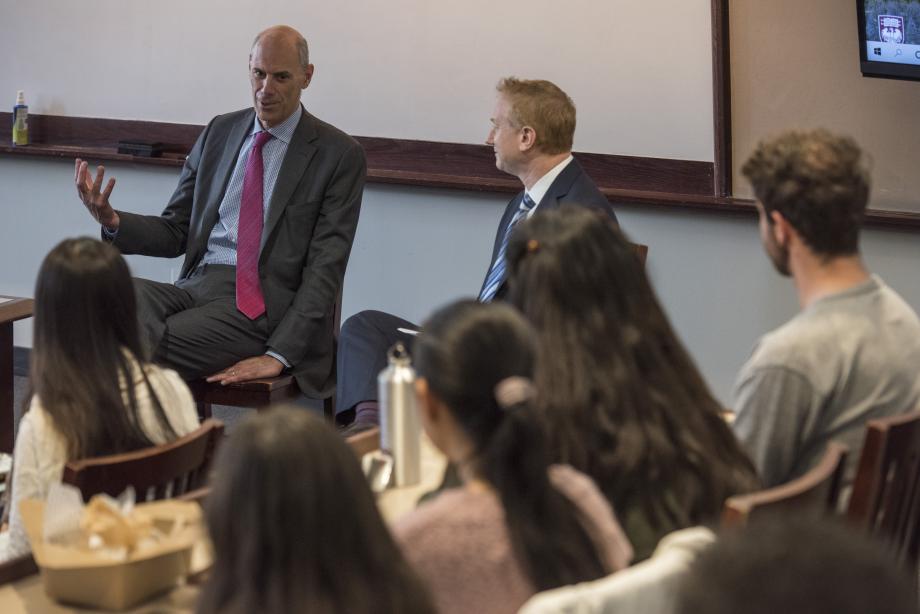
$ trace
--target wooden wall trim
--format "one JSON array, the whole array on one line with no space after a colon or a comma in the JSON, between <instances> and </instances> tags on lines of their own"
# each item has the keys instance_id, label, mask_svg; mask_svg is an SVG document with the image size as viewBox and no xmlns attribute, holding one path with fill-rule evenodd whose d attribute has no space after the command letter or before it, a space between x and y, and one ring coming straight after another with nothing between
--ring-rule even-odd
<instances>
[{"instance_id":1,"label":"wooden wall trim","mask_svg":"<svg viewBox=\"0 0 920 614\"><path fill-rule=\"evenodd\" d=\"M369 177L384 182L417 181L421 184L443 187L445 182L461 189L481 189L518 192L521 186L518 180L496 169L492 147L488 146L357 136L367 154ZM576 153L576 158L601 189L641 190L700 195L710 195L712 180L712 163L706 162L585 153Z\"/></svg>"},{"instance_id":2,"label":"wooden wall trim","mask_svg":"<svg viewBox=\"0 0 920 614\"><path fill-rule=\"evenodd\" d=\"M30 146L11 147L9 135L10 113L0 113L0 154L67 158L84 157L94 161L113 161L179 167L204 126L141 121L37 115L30 116ZM367 154L369 181L504 192L520 190L520 182L496 169L492 150L490 146L357 136ZM629 190L699 195L711 195L713 163L707 162L584 153L577 153L578 161L602 189ZM119 139L138 139L165 143L165 152L162 158L145 158L116 153Z\"/></svg>"},{"instance_id":3,"label":"wooden wall trim","mask_svg":"<svg viewBox=\"0 0 920 614\"><path fill-rule=\"evenodd\" d=\"M752 217L757 215L755 200L732 197L686 197L682 198L678 195L669 194L641 193L622 191L605 192L610 201L627 206L639 205L645 207L658 207L688 209L713 213L742 215ZM863 226L880 229L910 231L920 231L920 214L909 211L867 209Z\"/></svg>"},{"instance_id":4,"label":"wooden wall trim","mask_svg":"<svg viewBox=\"0 0 920 614\"><path fill-rule=\"evenodd\" d=\"M714 155L714 175L713 190L716 197L730 197L732 193L732 127L729 6L729 0L711 0L712 35Z\"/></svg>"},{"instance_id":5,"label":"wooden wall trim","mask_svg":"<svg viewBox=\"0 0 920 614\"><path fill-rule=\"evenodd\" d=\"M186 124L38 115L30 116L31 145L24 147L9 146L11 113L0 113L0 155L51 157L71 160L79 156L95 162L115 161L124 163L178 168L204 126ZM612 203L628 206L683 209L714 213L752 215L757 213L753 201L713 193L714 174L718 163L584 153L576 153L577 159ZM375 183L430 187L496 193L514 193L520 190L520 181L495 169L493 149L487 146L358 136L368 156L368 182ZM909 212L869 210L866 220L867 225L887 228L920 229L920 214ZM146 158L116 153L118 139L142 139L167 143L167 149L162 158Z\"/></svg>"},{"instance_id":6,"label":"wooden wall trim","mask_svg":"<svg viewBox=\"0 0 920 614\"><path fill-rule=\"evenodd\" d=\"M30 146L12 147L11 142L11 113L0 113L0 154L40 156L72 159L78 157L85 158L95 161L117 161L156 166L181 167L187 154L203 127L198 125L140 121L89 118L30 114L29 119ZM162 158L146 158L116 153L118 140L144 140L163 143L166 148Z\"/></svg>"}]
</instances>

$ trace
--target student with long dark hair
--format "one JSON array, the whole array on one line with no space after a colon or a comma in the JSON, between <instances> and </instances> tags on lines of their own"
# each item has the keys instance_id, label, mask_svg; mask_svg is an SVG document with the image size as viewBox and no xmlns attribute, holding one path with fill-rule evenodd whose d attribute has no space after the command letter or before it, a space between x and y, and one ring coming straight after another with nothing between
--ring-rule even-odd
<instances>
[{"instance_id":1,"label":"student with long dark hair","mask_svg":"<svg viewBox=\"0 0 920 614\"><path fill-rule=\"evenodd\" d=\"M404 559L383 522L353 451L332 428L302 409L278 407L242 420L220 451L215 482L206 504L206 514L216 560L198 606L198 614L342 614L433 614L429 596Z\"/></svg>"},{"instance_id":2,"label":"student with long dark hair","mask_svg":"<svg viewBox=\"0 0 920 614\"><path fill-rule=\"evenodd\" d=\"M538 415L544 420L556 461L567 463L591 476L614 506L640 561L649 556L660 538L669 531L716 520L726 497L757 488L755 470L721 416L721 408L672 328L655 295L633 247L611 222L583 209L567 207L529 219L512 238L508 250L510 299L536 328L541 357L535 376Z\"/></svg>"},{"instance_id":3,"label":"student with long dark hair","mask_svg":"<svg viewBox=\"0 0 920 614\"><path fill-rule=\"evenodd\" d=\"M464 485L444 492L400 520L393 529L406 554L427 583L442 614L473 612L480 614L515 612L534 592L598 578L626 566L632 551L604 498L588 477L566 466L550 466L542 430L529 409L535 358L534 334L524 319L509 306L463 301L436 312L425 325L413 348L418 375L417 389L423 426L435 445L456 465Z\"/></svg>"},{"instance_id":4,"label":"student with long dark hair","mask_svg":"<svg viewBox=\"0 0 920 614\"><path fill-rule=\"evenodd\" d=\"M130 451L170 441L198 427L197 411L189 390L176 373L145 362L138 331L134 291L128 266L116 248L92 238L67 239L52 249L41 265L35 288L34 332L30 371L31 401L20 423L14 451L10 529L0 543L0 560L29 553L29 545L20 519L18 501L27 498L45 498L52 483L59 482L66 461Z\"/></svg>"}]
</instances>

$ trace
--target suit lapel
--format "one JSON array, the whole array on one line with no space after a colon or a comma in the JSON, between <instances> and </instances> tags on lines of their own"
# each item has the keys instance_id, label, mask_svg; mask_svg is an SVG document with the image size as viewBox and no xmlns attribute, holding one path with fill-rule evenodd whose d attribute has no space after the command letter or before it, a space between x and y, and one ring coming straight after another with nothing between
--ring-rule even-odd
<instances>
[{"instance_id":1,"label":"suit lapel","mask_svg":"<svg viewBox=\"0 0 920 614\"><path fill-rule=\"evenodd\" d=\"M206 202L205 208L199 219L201 224L197 231L193 257L186 260L190 266L197 263L204 254L212 231L219 218L219 208L233 172L238 157L244 141L251 131L254 124L254 110L233 126L228 134L221 156L213 171L212 177L222 178L219 186L212 186L211 197Z\"/></svg>"},{"instance_id":2,"label":"suit lapel","mask_svg":"<svg viewBox=\"0 0 920 614\"><path fill-rule=\"evenodd\" d=\"M541 201L537 211L544 208L551 209L558 208L576 180L583 172L577 161L573 158L571 162L565 167L552 183Z\"/></svg>"},{"instance_id":3,"label":"suit lapel","mask_svg":"<svg viewBox=\"0 0 920 614\"><path fill-rule=\"evenodd\" d=\"M504 214L500 222L499 228L493 248L493 252L490 264L489 271L493 267L505 235L508 231L508 227L519 208L523 198L524 192L522 191L511 200L507 206Z\"/></svg>"},{"instance_id":4,"label":"suit lapel","mask_svg":"<svg viewBox=\"0 0 920 614\"><path fill-rule=\"evenodd\" d=\"M582 172L580 165L573 159L554 180L536 208L535 213L558 208L561 200L567 195L574 182ZM503 218L501 226L502 230L495 244L489 270L485 276L488 280L488 273L495 264L502 238L507 231L507 227L520 205L524 192L521 192L509 205ZM496 292L495 299L503 299L507 288L507 280L504 280ZM484 280L480 294L485 286Z\"/></svg>"},{"instance_id":5,"label":"suit lapel","mask_svg":"<svg viewBox=\"0 0 920 614\"><path fill-rule=\"evenodd\" d=\"M300 122L295 130L281 166L272 195L261 239L260 250L264 247L266 241L278 223L296 188L303 176L309 164L316 152L316 147L310 143L317 138L317 134L313 117L304 110Z\"/></svg>"}]
</instances>

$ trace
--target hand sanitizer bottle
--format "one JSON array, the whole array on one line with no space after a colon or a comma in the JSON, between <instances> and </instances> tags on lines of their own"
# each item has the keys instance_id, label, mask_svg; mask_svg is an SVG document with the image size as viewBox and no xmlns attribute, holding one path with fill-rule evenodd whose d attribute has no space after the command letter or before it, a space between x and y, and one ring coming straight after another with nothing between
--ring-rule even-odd
<instances>
[{"instance_id":1,"label":"hand sanitizer bottle","mask_svg":"<svg viewBox=\"0 0 920 614\"><path fill-rule=\"evenodd\" d=\"M12 142L14 146L28 145L29 141L28 132L28 108L25 102L23 90L17 91L17 97L12 116L13 121L12 132Z\"/></svg>"}]
</instances>

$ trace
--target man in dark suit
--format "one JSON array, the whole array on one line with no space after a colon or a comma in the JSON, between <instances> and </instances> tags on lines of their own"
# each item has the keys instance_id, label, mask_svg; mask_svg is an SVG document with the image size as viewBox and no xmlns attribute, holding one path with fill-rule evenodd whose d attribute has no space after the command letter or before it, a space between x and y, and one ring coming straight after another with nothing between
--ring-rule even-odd
<instances>
[{"instance_id":1,"label":"man in dark suit","mask_svg":"<svg viewBox=\"0 0 920 614\"><path fill-rule=\"evenodd\" d=\"M116 180L110 179L103 189L104 168L91 178L86 162L77 159L75 179L81 200L103 228L103 236L127 254L174 257L185 253L180 279L174 285L137 279L139 315L155 360L172 367L187 379L202 377L224 384L277 375L290 367L305 395L320 399L332 393L334 378L332 318L357 224L366 171L365 156L359 144L341 131L309 115L300 104L300 92L308 86L314 71L303 36L287 26L275 26L257 35L248 62L255 107L216 117L207 125L187 158L175 192L161 216L139 215L113 209L108 200Z\"/></svg>"},{"instance_id":2,"label":"man in dark suit","mask_svg":"<svg viewBox=\"0 0 920 614\"><path fill-rule=\"evenodd\" d=\"M599 209L615 220L614 212L608 200L598 189L571 154L576 121L574 103L559 87L547 81L507 78L499 81L497 101L487 142L494 150L497 168L520 179L525 189L510 201L498 227L490 265L479 294L480 301L500 300L506 292L504 251L512 229L522 218L569 203ZM376 377L386 365L386 350L398 340L410 346L412 336L397 329L416 329L416 325L395 316L378 311L363 311L348 319L343 326L338 350L337 409L339 423L345 423L354 415L353 423L345 430L351 434L378 424Z\"/></svg>"}]
</instances>

